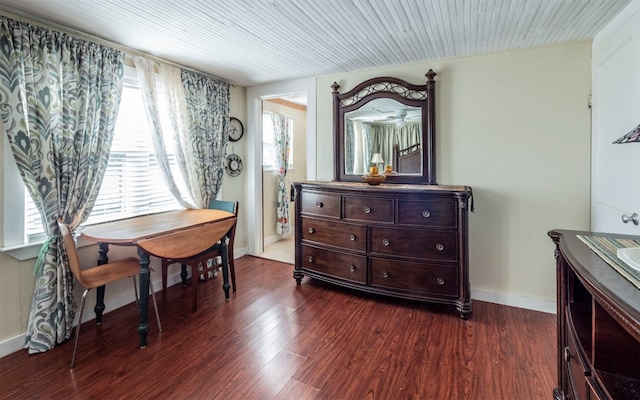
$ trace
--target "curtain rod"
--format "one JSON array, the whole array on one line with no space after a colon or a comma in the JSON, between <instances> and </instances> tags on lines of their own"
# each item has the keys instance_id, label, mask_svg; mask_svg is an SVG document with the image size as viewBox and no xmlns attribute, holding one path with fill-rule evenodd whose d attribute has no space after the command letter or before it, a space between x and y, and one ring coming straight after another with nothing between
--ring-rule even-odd
<instances>
[{"instance_id":1,"label":"curtain rod","mask_svg":"<svg viewBox=\"0 0 640 400\"><path fill-rule=\"evenodd\" d=\"M61 31L79 38L95 42L99 44L111 47L124 52L129 56L136 55L145 57L154 61L208 76L228 83L232 86L235 86L227 80L209 73L208 73L151 55L115 42L110 41L69 27L34 16L8 6L0 5L0 14L13 19L39 26L43 28Z\"/></svg>"}]
</instances>

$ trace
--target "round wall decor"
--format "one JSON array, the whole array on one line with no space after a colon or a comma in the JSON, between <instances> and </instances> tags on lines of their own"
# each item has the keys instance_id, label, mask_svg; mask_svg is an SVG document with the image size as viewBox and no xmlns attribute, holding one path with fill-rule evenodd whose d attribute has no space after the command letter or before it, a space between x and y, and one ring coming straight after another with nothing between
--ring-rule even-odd
<instances>
[{"instance_id":1,"label":"round wall decor","mask_svg":"<svg viewBox=\"0 0 640 400\"><path fill-rule=\"evenodd\" d=\"M241 158L235 154L229 154L226 159L225 169L228 174L233 177L238 176L242 172L243 166Z\"/></svg>"},{"instance_id":2,"label":"round wall decor","mask_svg":"<svg viewBox=\"0 0 640 400\"><path fill-rule=\"evenodd\" d=\"M235 142L241 139L243 135L244 131L244 127L241 121L234 117L230 117L229 125L228 129L229 135L229 139L231 142Z\"/></svg>"}]
</instances>

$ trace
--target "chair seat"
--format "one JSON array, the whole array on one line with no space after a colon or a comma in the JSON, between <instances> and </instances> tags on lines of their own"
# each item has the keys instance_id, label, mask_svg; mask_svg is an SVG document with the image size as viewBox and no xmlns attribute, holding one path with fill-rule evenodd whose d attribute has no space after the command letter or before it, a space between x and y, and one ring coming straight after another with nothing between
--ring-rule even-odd
<instances>
[{"instance_id":1,"label":"chair seat","mask_svg":"<svg viewBox=\"0 0 640 400\"><path fill-rule=\"evenodd\" d=\"M87 269L82 271L83 280L84 280L88 287L94 288L121 279L136 275L140 272L140 266L139 259L132 257L128 257L118 260L109 262L109 268L99 268L99 267Z\"/></svg>"},{"instance_id":2,"label":"chair seat","mask_svg":"<svg viewBox=\"0 0 640 400\"><path fill-rule=\"evenodd\" d=\"M76 329L75 338L70 366L71 370L74 367L76 352L78 345L80 329L82 325L84 306L87 294L90 290L124 278L131 277L133 282L137 308L139 307L136 286L136 281L135 277L139 274L140 268L140 260L135 257L129 257L113 261L87 269L81 269L75 241L70 226L59 219L58 224L63 243L63 249L62 258L66 254L70 269L75 278L80 284L86 288L82 295L79 311L78 321ZM152 283L151 279L149 279L149 289L153 302L159 332L162 332L161 324Z\"/></svg>"}]
</instances>

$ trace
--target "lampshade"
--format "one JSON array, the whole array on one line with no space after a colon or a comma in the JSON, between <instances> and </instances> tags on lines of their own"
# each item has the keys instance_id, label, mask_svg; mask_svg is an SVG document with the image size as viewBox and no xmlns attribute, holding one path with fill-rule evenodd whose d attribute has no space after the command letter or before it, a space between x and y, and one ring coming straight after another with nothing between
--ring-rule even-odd
<instances>
[{"instance_id":1,"label":"lampshade","mask_svg":"<svg viewBox=\"0 0 640 400\"><path fill-rule=\"evenodd\" d=\"M371 163L376 164L384 164L384 161L380 153L374 153L372 159L371 158Z\"/></svg>"},{"instance_id":2,"label":"lampshade","mask_svg":"<svg viewBox=\"0 0 640 400\"><path fill-rule=\"evenodd\" d=\"M637 126L637 127L625 135L618 139L611 143L616 144L620 144L636 142L640 142L640 125Z\"/></svg>"}]
</instances>

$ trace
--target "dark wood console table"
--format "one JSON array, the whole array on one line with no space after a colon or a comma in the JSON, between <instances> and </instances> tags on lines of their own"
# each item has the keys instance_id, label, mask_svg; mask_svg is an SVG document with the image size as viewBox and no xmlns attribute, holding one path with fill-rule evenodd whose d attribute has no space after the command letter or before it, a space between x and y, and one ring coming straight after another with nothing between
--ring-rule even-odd
<instances>
[{"instance_id":1,"label":"dark wood console table","mask_svg":"<svg viewBox=\"0 0 640 400\"><path fill-rule=\"evenodd\" d=\"M553 230L548 233L556 245L555 255L557 264L558 387L554 391L555 400L574 399L640 399L640 289L620 273L581 240L579 236L640 240L640 237L560 230Z\"/></svg>"}]
</instances>

